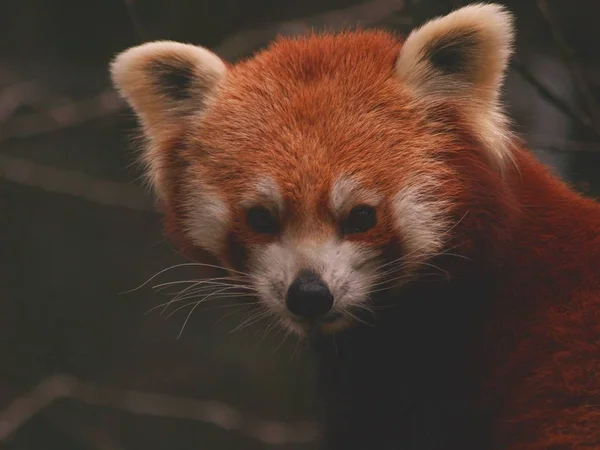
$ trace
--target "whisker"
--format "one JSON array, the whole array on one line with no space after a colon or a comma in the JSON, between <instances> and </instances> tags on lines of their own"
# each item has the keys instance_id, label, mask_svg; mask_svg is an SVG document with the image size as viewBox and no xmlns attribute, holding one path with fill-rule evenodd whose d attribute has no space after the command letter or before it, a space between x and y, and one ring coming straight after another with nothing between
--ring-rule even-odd
<instances>
[{"instance_id":1,"label":"whisker","mask_svg":"<svg viewBox=\"0 0 600 450\"><path fill-rule=\"evenodd\" d=\"M192 298L196 298L206 294L210 294L211 291L207 289L202 289L197 292L192 290L182 297L176 300L178 301L182 299L185 300ZM239 294L246 295L250 296L255 295L255 292L247 289L240 289L236 286L229 286L229 289L234 289L228 293L233 294Z\"/></svg>"},{"instance_id":2,"label":"whisker","mask_svg":"<svg viewBox=\"0 0 600 450\"><path fill-rule=\"evenodd\" d=\"M194 297L182 298L174 302L173 299L169 301L153 307L147 311L144 315L148 314L155 310L165 306L167 307L174 303L177 303ZM247 295L246 293L234 293L236 292L231 293L227 292L213 297L211 298L230 298L243 297ZM180 309L178 308L167 316L168 318L174 313ZM191 302L186 305L194 304L196 302ZM165 311L163 309L162 315Z\"/></svg>"},{"instance_id":3,"label":"whisker","mask_svg":"<svg viewBox=\"0 0 600 450\"><path fill-rule=\"evenodd\" d=\"M230 288L222 288L224 289L215 292L203 298L199 301L196 304L191 310L187 316L183 324L179 334L177 338L178 339L180 338L182 334L189 319L197 307L204 302L214 294L224 291Z\"/></svg>"},{"instance_id":4,"label":"whisker","mask_svg":"<svg viewBox=\"0 0 600 450\"><path fill-rule=\"evenodd\" d=\"M252 315L228 333L231 334L245 328L257 322L271 314L271 312L267 310L268 311L260 311L257 313Z\"/></svg>"},{"instance_id":5,"label":"whisker","mask_svg":"<svg viewBox=\"0 0 600 450\"><path fill-rule=\"evenodd\" d=\"M367 305L357 304L356 305L352 305L353 308L359 309L367 312L371 314L375 319L375 313L371 305Z\"/></svg>"},{"instance_id":6,"label":"whisker","mask_svg":"<svg viewBox=\"0 0 600 450\"><path fill-rule=\"evenodd\" d=\"M436 256L452 256L464 259L468 261L473 261L473 259L468 257L467 256L449 252L443 251L443 252L433 255ZM458 244L457 246L454 247L458 247Z\"/></svg>"},{"instance_id":7,"label":"whisker","mask_svg":"<svg viewBox=\"0 0 600 450\"><path fill-rule=\"evenodd\" d=\"M445 231L445 232L441 235L444 236L448 234L460 224L470 212L470 210L467 210L459 220L449 229Z\"/></svg>"},{"instance_id":8,"label":"whisker","mask_svg":"<svg viewBox=\"0 0 600 450\"><path fill-rule=\"evenodd\" d=\"M272 353L274 355L283 345L289 336L293 333L291 329L287 327L281 327L284 329L285 333L284 337Z\"/></svg>"},{"instance_id":9,"label":"whisker","mask_svg":"<svg viewBox=\"0 0 600 450\"><path fill-rule=\"evenodd\" d=\"M243 307L256 306L256 302L246 302L242 303L238 302L234 302L236 303L225 305L220 305L208 307L205 308L206 311L228 308L237 307ZM244 295L239 295L242 296Z\"/></svg>"},{"instance_id":10,"label":"whisker","mask_svg":"<svg viewBox=\"0 0 600 450\"><path fill-rule=\"evenodd\" d=\"M271 321L266 327L263 334L261 338L261 340L264 340L267 336L272 329L275 328L276 324L277 324L276 321Z\"/></svg>"},{"instance_id":11,"label":"whisker","mask_svg":"<svg viewBox=\"0 0 600 450\"><path fill-rule=\"evenodd\" d=\"M178 340L181 337L187 323L189 319L193 313L196 308L201 304L201 300L194 305L188 314L177 337Z\"/></svg>"},{"instance_id":12,"label":"whisker","mask_svg":"<svg viewBox=\"0 0 600 450\"><path fill-rule=\"evenodd\" d=\"M445 270L433 264L425 262L421 262L416 264L427 266L435 269L440 271L441 272L446 275L447 279L450 279L451 277L448 271Z\"/></svg>"},{"instance_id":13,"label":"whisker","mask_svg":"<svg viewBox=\"0 0 600 450\"><path fill-rule=\"evenodd\" d=\"M253 288L248 286L244 286L223 284L213 285L200 287L196 289L190 289L185 292L181 292L174 297L172 301L177 301L182 298L192 298L196 296L207 292L220 287L228 287L232 289L238 289L242 292L246 292L250 294L258 292Z\"/></svg>"},{"instance_id":14,"label":"whisker","mask_svg":"<svg viewBox=\"0 0 600 450\"><path fill-rule=\"evenodd\" d=\"M185 296L182 294L184 294L189 291L194 287L204 283L201 281L198 282L193 284L182 290L171 299L169 303L168 302L161 313L161 315L165 313L166 309L173 303L179 302L180 298Z\"/></svg>"},{"instance_id":15,"label":"whisker","mask_svg":"<svg viewBox=\"0 0 600 450\"><path fill-rule=\"evenodd\" d=\"M152 280L158 276L170 270L181 267L190 266L197 266L206 267L224 270L230 272L237 273L246 276L251 277L250 274L221 266L204 263L183 263L174 265L164 269L156 273L143 283L135 288L119 293L124 294L136 291L146 285Z\"/></svg>"},{"instance_id":16,"label":"whisker","mask_svg":"<svg viewBox=\"0 0 600 450\"><path fill-rule=\"evenodd\" d=\"M212 293L208 290L203 290L195 292L188 292L187 295L182 296L176 299L171 299L168 303L167 301L167 306L176 303L186 300L197 298L203 295L209 295ZM247 296L251 296L256 294L252 291L245 290L237 291L233 291L238 288L234 287L229 287L224 290L232 290L226 293L226 295ZM222 292L221 290L211 291L214 292Z\"/></svg>"},{"instance_id":17,"label":"whisker","mask_svg":"<svg viewBox=\"0 0 600 450\"><path fill-rule=\"evenodd\" d=\"M179 290L164 292L162 291L167 291L171 286L167 286L161 287L155 290L161 295L172 295L177 296L186 293L198 293L222 286L233 286L238 287L241 289L250 289L251 287L247 285L241 284L236 284L213 282L208 282L206 286L204 286L194 289L195 286L190 286L190 289L184 290ZM197 281L193 284L197 285L204 282Z\"/></svg>"},{"instance_id":18,"label":"whisker","mask_svg":"<svg viewBox=\"0 0 600 450\"><path fill-rule=\"evenodd\" d=\"M237 294L233 293L225 292L228 288L223 288L225 289L218 290L205 296L199 300L198 299L198 304L202 303L206 301L210 298L211 299L221 298L225 297L228 298ZM167 315L166 319L170 318L174 314L186 305L177 308L173 311ZM170 305L168 304L165 308L161 314L162 315L166 309ZM183 301L184 299L182 298L177 301ZM216 295L220 293L220 295Z\"/></svg>"},{"instance_id":19,"label":"whisker","mask_svg":"<svg viewBox=\"0 0 600 450\"><path fill-rule=\"evenodd\" d=\"M381 279L388 276L410 265L416 265L417 267L421 265L426 266L432 267L441 272L445 274L447 278L450 278L450 274L445 270L433 264L429 263L425 261L416 261L403 261L402 263L395 267L386 271L378 273L370 279L377 278ZM443 252L436 254L432 255L432 257L447 254L457 256L462 256ZM449 248L451 249L457 247L457 246Z\"/></svg>"},{"instance_id":20,"label":"whisker","mask_svg":"<svg viewBox=\"0 0 600 450\"><path fill-rule=\"evenodd\" d=\"M240 308L223 315L218 319L214 322L213 326L217 325L220 322L226 318L231 316L235 314L241 310L242 308L241 306ZM255 304L251 303L246 305L243 305L243 307L255 306ZM230 306L234 306L232 305L227 305Z\"/></svg>"},{"instance_id":21,"label":"whisker","mask_svg":"<svg viewBox=\"0 0 600 450\"><path fill-rule=\"evenodd\" d=\"M407 259L411 256L418 252L422 250L424 246L421 246L407 254L403 255L395 260L385 263L377 267L375 270L379 271L384 268ZM463 215L454 225L447 230L442 233L440 237L446 236L460 224L470 212L468 209ZM445 254L465 258L470 259L462 255L455 254L449 253L449 251L459 246L455 245L456 246L451 247L445 251L438 253L432 256L447 255Z\"/></svg>"},{"instance_id":22,"label":"whisker","mask_svg":"<svg viewBox=\"0 0 600 450\"><path fill-rule=\"evenodd\" d=\"M229 291L229 289L236 289L231 287L227 289L222 294L218 294L221 296L234 295L240 297L249 296L253 295L251 293L242 291L239 292L235 291ZM171 303L179 302L183 300L188 300L206 295L207 296L212 293L200 292L195 293L191 293L174 301Z\"/></svg>"},{"instance_id":23,"label":"whisker","mask_svg":"<svg viewBox=\"0 0 600 450\"><path fill-rule=\"evenodd\" d=\"M414 276L415 275L411 273L409 274L403 274L397 277L389 278L387 278L379 282L370 284L368 288L371 289L378 286L385 284L390 283L397 280L401 280L405 278L410 278Z\"/></svg>"},{"instance_id":24,"label":"whisker","mask_svg":"<svg viewBox=\"0 0 600 450\"><path fill-rule=\"evenodd\" d=\"M193 292L210 289L214 287L227 286L234 287L242 289L251 290L255 291L256 289L251 285L239 284L235 283L223 282L218 282L212 281L207 283L201 282L197 282L195 285L180 291L182 294L186 292ZM196 287L201 285L205 285L196 289Z\"/></svg>"},{"instance_id":25,"label":"whisker","mask_svg":"<svg viewBox=\"0 0 600 450\"><path fill-rule=\"evenodd\" d=\"M206 284L205 281L207 280L201 280L191 285L184 289L172 299L172 301L176 301L180 298L187 292L191 290L195 287L202 284ZM219 286L223 286L238 287L242 288L242 286L236 284L236 285L229 283L223 283L211 282L207 284L211 284L216 287Z\"/></svg>"},{"instance_id":26,"label":"whisker","mask_svg":"<svg viewBox=\"0 0 600 450\"><path fill-rule=\"evenodd\" d=\"M371 327L375 327L376 326L363 320L358 317L350 312L348 309L343 309L342 312L358 322L359 322Z\"/></svg>"},{"instance_id":27,"label":"whisker","mask_svg":"<svg viewBox=\"0 0 600 450\"><path fill-rule=\"evenodd\" d=\"M296 346L295 344L294 350L291 355L289 359L288 358L288 363L290 363L293 359L295 356L297 352L299 347L300 347L301 341L302 340L298 339L296 341Z\"/></svg>"},{"instance_id":28,"label":"whisker","mask_svg":"<svg viewBox=\"0 0 600 450\"><path fill-rule=\"evenodd\" d=\"M443 275L436 273L432 273L430 274L419 274L417 277L417 274L410 274L405 277L399 277L386 281L390 283L394 281L417 281L425 277L439 277L436 279L447 279L445 278L438 278ZM392 289L398 286L396 284L392 284L392 285L378 289L370 291L370 294L383 291ZM380 284L385 284L384 282ZM432 278L435 279L437 278Z\"/></svg>"},{"instance_id":29,"label":"whisker","mask_svg":"<svg viewBox=\"0 0 600 450\"><path fill-rule=\"evenodd\" d=\"M205 281L205 282L225 280L232 280L236 281L241 279L235 276L229 277L224 276L224 277L205 278L200 280L197 279L193 280L181 280L161 283L153 286L152 288L157 290L163 287L178 284L187 284L196 283L199 281Z\"/></svg>"}]
</instances>

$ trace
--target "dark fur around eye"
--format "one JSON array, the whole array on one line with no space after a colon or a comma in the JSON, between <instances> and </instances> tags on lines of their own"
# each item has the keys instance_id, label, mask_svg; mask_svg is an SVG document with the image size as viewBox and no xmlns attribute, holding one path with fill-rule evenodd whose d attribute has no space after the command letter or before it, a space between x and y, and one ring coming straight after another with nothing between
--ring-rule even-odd
<instances>
[{"instance_id":1,"label":"dark fur around eye","mask_svg":"<svg viewBox=\"0 0 600 450\"><path fill-rule=\"evenodd\" d=\"M342 230L344 234L350 234L366 232L367 231L375 226L377 222L376 212L374 208L366 205L360 205L354 207L347 216L342 225Z\"/></svg>"},{"instance_id":2,"label":"dark fur around eye","mask_svg":"<svg viewBox=\"0 0 600 450\"><path fill-rule=\"evenodd\" d=\"M279 224L275 216L266 207L260 206L251 207L247 212L247 222L250 229L256 233L265 234L276 234L279 230Z\"/></svg>"}]
</instances>

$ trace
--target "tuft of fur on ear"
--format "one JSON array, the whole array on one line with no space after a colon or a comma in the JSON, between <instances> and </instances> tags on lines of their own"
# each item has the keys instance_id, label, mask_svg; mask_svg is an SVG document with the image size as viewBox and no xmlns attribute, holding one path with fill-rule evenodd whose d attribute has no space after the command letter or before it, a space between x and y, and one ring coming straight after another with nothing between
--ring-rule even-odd
<instances>
[{"instance_id":1,"label":"tuft of fur on ear","mask_svg":"<svg viewBox=\"0 0 600 450\"><path fill-rule=\"evenodd\" d=\"M155 41L133 47L117 55L110 67L113 83L123 97L133 109L139 118L145 135L149 142L142 157L147 167L148 179L160 196L164 154L158 151L161 144L175 134L182 132L181 126L186 122L185 118L200 113L208 106L215 89L226 73L226 66L220 58L205 48L171 41Z\"/></svg>"},{"instance_id":2,"label":"tuft of fur on ear","mask_svg":"<svg viewBox=\"0 0 600 450\"><path fill-rule=\"evenodd\" d=\"M509 60L513 50L514 28L512 15L502 6L494 4L474 4L459 9L445 16L433 19L411 33L403 44L396 67L400 79L420 97L449 97L462 103L473 122L475 130L487 145L492 155L501 162L510 158L509 135L507 121L499 104L500 92Z\"/></svg>"},{"instance_id":3,"label":"tuft of fur on ear","mask_svg":"<svg viewBox=\"0 0 600 450\"><path fill-rule=\"evenodd\" d=\"M149 128L151 134L167 122L178 121L182 115L203 109L209 94L226 73L226 66L220 58L205 48L171 41L156 41L130 48L116 56L110 66L113 83L142 120L144 126Z\"/></svg>"}]
</instances>

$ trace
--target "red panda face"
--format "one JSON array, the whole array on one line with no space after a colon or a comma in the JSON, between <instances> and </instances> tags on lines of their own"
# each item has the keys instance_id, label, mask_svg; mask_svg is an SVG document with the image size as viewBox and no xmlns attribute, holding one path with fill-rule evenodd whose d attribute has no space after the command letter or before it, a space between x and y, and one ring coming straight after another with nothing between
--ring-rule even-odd
<instances>
[{"instance_id":1,"label":"red panda face","mask_svg":"<svg viewBox=\"0 0 600 450\"><path fill-rule=\"evenodd\" d=\"M113 79L139 115L150 143L144 157L152 184L167 206L173 231L183 244L211 251L236 273L245 273L260 301L284 324L302 333L312 327L333 332L355 321L369 307L375 294L408 282L453 241L453 227L480 201L478 189L495 188L509 155L507 130L497 103L497 94L509 52L511 37L509 16L496 5L467 7L413 32L402 46L393 36L382 32L358 32L279 41L251 59L229 68L208 50L177 43L154 43L134 48L119 56L113 65ZM486 175L476 178L469 176L479 168Z\"/></svg>"}]
</instances>

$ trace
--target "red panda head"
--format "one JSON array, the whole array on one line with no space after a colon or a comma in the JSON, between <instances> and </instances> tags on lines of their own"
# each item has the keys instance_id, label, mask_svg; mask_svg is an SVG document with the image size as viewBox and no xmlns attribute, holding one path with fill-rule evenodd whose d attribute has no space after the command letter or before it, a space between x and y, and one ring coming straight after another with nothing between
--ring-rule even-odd
<instances>
[{"instance_id":1,"label":"red panda head","mask_svg":"<svg viewBox=\"0 0 600 450\"><path fill-rule=\"evenodd\" d=\"M505 178L503 174L511 160L511 137L498 99L513 40L511 16L497 5L472 5L430 22L410 34L403 44L386 32L364 31L309 36L298 39L281 39L249 60L230 66L205 48L172 42L153 42L129 49L116 58L112 66L113 81L136 112L149 142L143 156L151 185L166 205L170 233L187 249L202 248L217 256L232 270L247 273L260 301L290 327L302 331L317 323L324 330L338 330L354 320L359 309L367 308L375 293L404 284L424 271L452 271L433 264L432 260L456 247L455 253L477 260L492 256L503 231Z\"/></svg>"}]
</instances>

